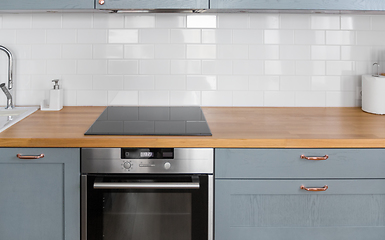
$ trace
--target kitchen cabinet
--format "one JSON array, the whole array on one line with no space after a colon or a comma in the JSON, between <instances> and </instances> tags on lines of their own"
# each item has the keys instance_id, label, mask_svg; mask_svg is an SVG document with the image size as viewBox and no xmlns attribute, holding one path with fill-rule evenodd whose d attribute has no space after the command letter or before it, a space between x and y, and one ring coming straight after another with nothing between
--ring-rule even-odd
<instances>
[{"instance_id":1,"label":"kitchen cabinet","mask_svg":"<svg viewBox=\"0 0 385 240\"><path fill-rule=\"evenodd\" d=\"M156 0L140 0L142 1L134 0L95 0L96 9L209 9L209 4L208 0L164 0L160 1Z\"/></svg>"},{"instance_id":2,"label":"kitchen cabinet","mask_svg":"<svg viewBox=\"0 0 385 240\"><path fill-rule=\"evenodd\" d=\"M230 240L235 239L242 240L257 239L261 240L282 239L312 240L330 239L364 239L379 240L385 238L385 149L216 149L215 154L215 240ZM319 157L326 160L308 160L300 155L308 157ZM301 188L306 188L320 191L307 191Z\"/></svg>"},{"instance_id":3,"label":"kitchen cabinet","mask_svg":"<svg viewBox=\"0 0 385 240\"><path fill-rule=\"evenodd\" d=\"M210 9L254 9L287 10L385 10L385 2L382 0L341 0L337 1L333 0L287 0L283 1L279 0L210 0Z\"/></svg>"},{"instance_id":4,"label":"kitchen cabinet","mask_svg":"<svg viewBox=\"0 0 385 240\"><path fill-rule=\"evenodd\" d=\"M52 0L13 0L11 1L2 1L0 6L0 10L57 10L86 9L94 9L94 0L78 0L74 1Z\"/></svg>"},{"instance_id":5,"label":"kitchen cabinet","mask_svg":"<svg viewBox=\"0 0 385 240\"><path fill-rule=\"evenodd\" d=\"M76 148L0 148L0 239L17 239L40 240L44 239L67 240L73 240L80 239L80 149ZM15 155L20 154L22 158L26 156L28 157L37 156L44 153L44 158L32 159L20 159Z\"/></svg>"}]
</instances>

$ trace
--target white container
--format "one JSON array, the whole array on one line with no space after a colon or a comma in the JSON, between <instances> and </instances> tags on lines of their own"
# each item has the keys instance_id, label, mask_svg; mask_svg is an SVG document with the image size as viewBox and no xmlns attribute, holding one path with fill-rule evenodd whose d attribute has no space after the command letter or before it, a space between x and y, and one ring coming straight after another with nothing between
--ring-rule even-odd
<instances>
[{"instance_id":1,"label":"white container","mask_svg":"<svg viewBox=\"0 0 385 240\"><path fill-rule=\"evenodd\" d=\"M46 100L41 103L41 110L44 111L58 111L62 109L63 107L63 91L60 87L58 83L59 80L56 79L51 81L55 83L54 84L52 91L51 89L50 92L49 105L46 104Z\"/></svg>"},{"instance_id":2,"label":"white container","mask_svg":"<svg viewBox=\"0 0 385 240\"><path fill-rule=\"evenodd\" d=\"M377 114L385 114L385 77L382 76L378 77L374 77L371 75L363 75L362 78L362 110L366 112Z\"/></svg>"}]
</instances>

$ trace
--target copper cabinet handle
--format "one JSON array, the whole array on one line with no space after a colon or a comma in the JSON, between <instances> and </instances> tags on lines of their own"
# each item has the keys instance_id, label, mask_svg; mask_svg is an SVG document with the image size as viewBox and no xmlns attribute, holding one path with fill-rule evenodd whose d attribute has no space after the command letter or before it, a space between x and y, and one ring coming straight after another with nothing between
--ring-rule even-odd
<instances>
[{"instance_id":1,"label":"copper cabinet handle","mask_svg":"<svg viewBox=\"0 0 385 240\"><path fill-rule=\"evenodd\" d=\"M328 159L328 155L326 155L322 157L308 157L304 155L299 156L303 159L312 160L324 160Z\"/></svg>"},{"instance_id":2,"label":"copper cabinet handle","mask_svg":"<svg viewBox=\"0 0 385 240\"><path fill-rule=\"evenodd\" d=\"M20 159L39 159L44 157L44 154L36 155L27 155L17 154L16 156Z\"/></svg>"},{"instance_id":3,"label":"copper cabinet handle","mask_svg":"<svg viewBox=\"0 0 385 240\"><path fill-rule=\"evenodd\" d=\"M320 188L307 188L303 185L301 185L300 188L307 191L325 191L329 188L328 187L327 185L324 185L324 187Z\"/></svg>"},{"instance_id":4,"label":"copper cabinet handle","mask_svg":"<svg viewBox=\"0 0 385 240\"><path fill-rule=\"evenodd\" d=\"M104 5L105 1L103 0L99 0L99 4L102 5Z\"/></svg>"}]
</instances>

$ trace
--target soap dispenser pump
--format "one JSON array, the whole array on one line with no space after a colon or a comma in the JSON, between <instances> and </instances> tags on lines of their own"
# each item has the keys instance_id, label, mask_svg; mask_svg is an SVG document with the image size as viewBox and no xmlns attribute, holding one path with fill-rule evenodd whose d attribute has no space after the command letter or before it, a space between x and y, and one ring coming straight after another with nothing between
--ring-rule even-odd
<instances>
[{"instance_id":1,"label":"soap dispenser pump","mask_svg":"<svg viewBox=\"0 0 385 240\"><path fill-rule=\"evenodd\" d=\"M50 95L49 104L47 107L44 100L42 104L41 105L41 110L46 111L58 111L62 109L63 107L63 91L64 90L60 89L59 83L59 79L55 79L51 81L54 83L53 89L50 90Z\"/></svg>"}]
</instances>

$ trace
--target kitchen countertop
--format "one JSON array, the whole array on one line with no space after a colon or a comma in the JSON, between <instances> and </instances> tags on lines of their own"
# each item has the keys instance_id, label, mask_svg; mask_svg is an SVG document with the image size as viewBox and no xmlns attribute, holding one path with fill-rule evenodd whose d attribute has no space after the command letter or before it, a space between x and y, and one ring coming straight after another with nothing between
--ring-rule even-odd
<instances>
[{"instance_id":1,"label":"kitchen countertop","mask_svg":"<svg viewBox=\"0 0 385 240\"><path fill-rule=\"evenodd\" d=\"M103 111L106 107L64 107L60 112L47 112L39 110L0 134L0 146L5 147L199 147L232 148L381 148L385 147L385 116L364 113L360 108L278 108L202 107L213 136L83 136L85 132Z\"/></svg>"}]
</instances>

